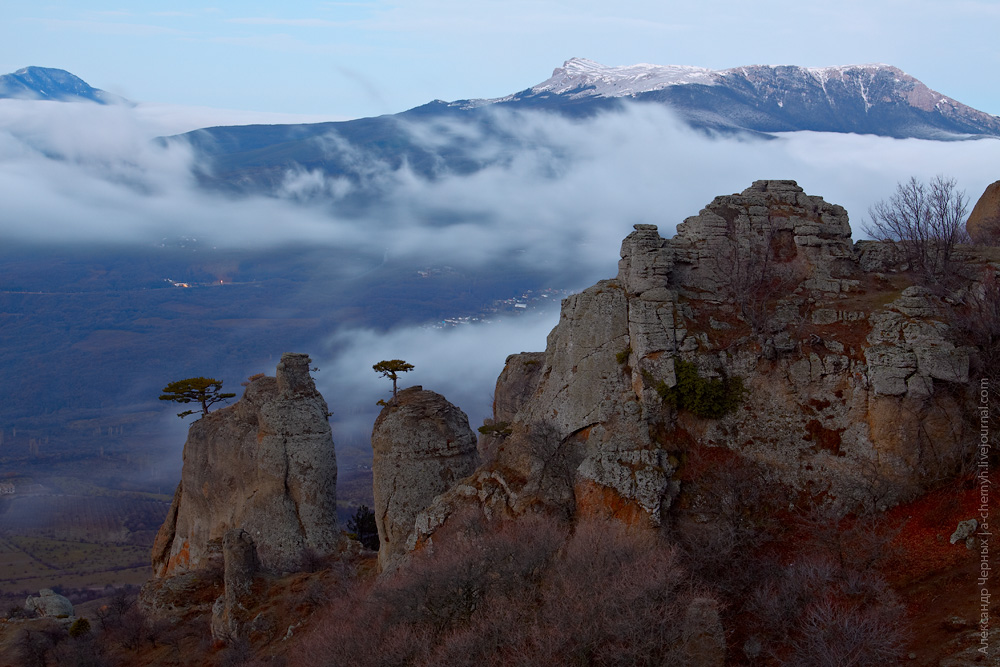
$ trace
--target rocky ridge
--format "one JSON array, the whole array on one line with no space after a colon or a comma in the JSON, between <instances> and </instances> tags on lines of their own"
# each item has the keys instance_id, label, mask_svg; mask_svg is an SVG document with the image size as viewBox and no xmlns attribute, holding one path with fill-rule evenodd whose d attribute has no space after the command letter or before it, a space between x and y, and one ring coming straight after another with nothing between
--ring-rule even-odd
<instances>
[{"instance_id":1,"label":"rocky ridge","mask_svg":"<svg viewBox=\"0 0 1000 667\"><path fill-rule=\"evenodd\" d=\"M741 193L719 197L678 227L675 237L664 240L653 225L639 225L623 242L618 275L566 299L544 352L511 355L497 384L493 434L480 443L487 459L474 473L440 496L416 518L412 544L423 543L456 510L474 503L488 516L514 516L538 509L570 516L609 515L626 521L662 525L679 491L678 468L692 448L725 447L774 471L778 482L807 493L820 494L846 511L864 502L884 508L906 499L954 467L969 427L960 417L968 388L970 350L953 342L941 296L914 284L898 265L898 252L881 244L853 244L846 210L805 193L794 181L758 181ZM685 391L722 394L727 386L740 395L734 405L697 405Z\"/></svg>"}]
</instances>

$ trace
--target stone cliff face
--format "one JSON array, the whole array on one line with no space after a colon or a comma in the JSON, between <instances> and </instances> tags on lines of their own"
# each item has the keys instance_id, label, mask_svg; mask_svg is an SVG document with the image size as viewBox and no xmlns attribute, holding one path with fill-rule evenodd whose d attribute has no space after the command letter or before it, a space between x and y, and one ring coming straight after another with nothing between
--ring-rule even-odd
<instances>
[{"instance_id":1,"label":"stone cliff face","mask_svg":"<svg viewBox=\"0 0 1000 667\"><path fill-rule=\"evenodd\" d=\"M223 536L234 530L254 546L260 571L275 573L299 570L305 556L324 556L336 552L340 537L336 514L336 460L326 404L309 375L309 356L302 354L284 354L274 377L256 376L250 379L242 398L235 404L208 414L192 424L184 450L182 478L166 520L157 537L153 553L154 576L161 579L206 566L214 558L221 562Z\"/></svg>"},{"instance_id":2,"label":"stone cliff face","mask_svg":"<svg viewBox=\"0 0 1000 667\"><path fill-rule=\"evenodd\" d=\"M475 434L470 430L467 415L438 394L416 386L402 390L381 412L375 423L372 436L375 515L380 540L379 565L382 570L389 569L397 558L407 551L406 545L418 513L432 503L435 497L472 472L478 464Z\"/></svg>"},{"instance_id":3,"label":"stone cliff face","mask_svg":"<svg viewBox=\"0 0 1000 667\"><path fill-rule=\"evenodd\" d=\"M954 344L946 320L947 304L928 290L913 285L906 274L891 272L895 250L870 244L854 249L846 210L804 193L794 181L758 181L740 194L718 197L697 215L679 224L675 238L662 239L653 225L638 225L623 243L618 275L564 300L559 323L549 336L545 353L511 355L497 385L494 424L506 423L505 432L490 438L488 459L475 473L438 498L417 517L414 543L425 539L460 506L476 502L487 515L506 516L541 508L569 515L604 514L632 522L663 523L679 489L676 472L691 447L726 447L768 466L791 488L825 495L847 509L862 501L890 505L954 468L956 451L968 432L962 416L969 371L969 351ZM720 398L729 390L732 406Z\"/></svg>"}]
</instances>

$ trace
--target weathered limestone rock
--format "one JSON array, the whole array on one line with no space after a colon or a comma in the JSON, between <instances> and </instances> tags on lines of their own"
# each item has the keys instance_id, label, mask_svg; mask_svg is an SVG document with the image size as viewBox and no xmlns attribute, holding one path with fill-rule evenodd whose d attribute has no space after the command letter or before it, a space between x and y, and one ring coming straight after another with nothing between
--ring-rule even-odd
<instances>
[{"instance_id":1,"label":"weathered limestone rock","mask_svg":"<svg viewBox=\"0 0 1000 667\"><path fill-rule=\"evenodd\" d=\"M883 311L874 314L870 319L872 327L867 339L871 345L866 351L869 384L876 395L895 395L926 396L930 394L932 380L938 380L963 384L968 382L970 359L968 350L957 348L947 337L947 326L937 319L945 310L945 306L925 288L909 287Z\"/></svg>"},{"instance_id":2,"label":"weathered limestone rock","mask_svg":"<svg viewBox=\"0 0 1000 667\"><path fill-rule=\"evenodd\" d=\"M478 462L475 434L471 431L466 414L438 394L415 386L403 390L382 410L375 423L372 436L375 516L380 539L379 566L384 570L392 567L398 557L404 553L417 514L429 506L434 498L474 471Z\"/></svg>"},{"instance_id":3,"label":"weathered limestone rock","mask_svg":"<svg viewBox=\"0 0 1000 667\"><path fill-rule=\"evenodd\" d=\"M182 478L166 521L157 536L153 553L154 577L169 577L206 566L212 558L218 558L223 537L233 530L243 529L257 546L257 557L261 571L275 573L299 570L306 552L321 556L336 553L340 538L336 514L336 458L328 420L328 407L309 374L309 356L302 354L284 354L274 377L253 376L238 403L206 415L192 424L185 447Z\"/></svg>"},{"instance_id":4,"label":"weathered limestone rock","mask_svg":"<svg viewBox=\"0 0 1000 667\"><path fill-rule=\"evenodd\" d=\"M28 612L32 612L42 617L57 618L68 618L74 616L74 606L66 597L56 594L50 589L41 589L38 597L30 596L26 599L25 608Z\"/></svg>"},{"instance_id":5,"label":"weathered limestone rock","mask_svg":"<svg viewBox=\"0 0 1000 667\"><path fill-rule=\"evenodd\" d=\"M733 287L726 282L751 280L763 259L807 274L806 287L836 294L850 287L845 283L854 268L850 226L847 213L842 207L825 202L821 197L806 195L794 181L757 181L740 194L717 197L696 216L688 218L677 227L677 236L669 242L674 249L674 282L689 290L717 297Z\"/></svg>"},{"instance_id":6,"label":"weathered limestone rock","mask_svg":"<svg viewBox=\"0 0 1000 667\"><path fill-rule=\"evenodd\" d=\"M673 256L672 249L658 233L656 225L638 224L634 226L635 231L626 238L622 245L618 280L630 294L639 295L649 289L663 286L667 283L673 264Z\"/></svg>"},{"instance_id":7,"label":"weathered limestone rock","mask_svg":"<svg viewBox=\"0 0 1000 667\"><path fill-rule=\"evenodd\" d=\"M1000 181L996 181L988 186L974 207L966 223L966 229L973 242L986 245L1000 245Z\"/></svg>"},{"instance_id":8,"label":"weathered limestone rock","mask_svg":"<svg viewBox=\"0 0 1000 667\"><path fill-rule=\"evenodd\" d=\"M538 510L570 517L600 514L628 522L662 525L679 490L678 469L692 448L727 447L772 472L774 481L796 490L822 493L847 511L861 502L892 506L950 467L967 428L960 414L969 376L970 352L954 343L944 317L948 306L928 290L908 285L897 248L871 242L854 248L846 210L802 191L794 181L758 181L741 193L715 198L700 214L683 221L673 239L662 239L653 225L640 225L623 241L618 274L564 300L558 324L549 335L545 353L512 355L497 384L495 420L509 423L509 434L491 443L490 456L476 472L437 497L416 518L408 547L432 540L434 531L459 509L473 504L488 517L510 517ZM672 404L680 360L704 382L740 377L746 390L736 408L713 418Z\"/></svg>"},{"instance_id":9,"label":"weathered limestone rock","mask_svg":"<svg viewBox=\"0 0 1000 667\"><path fill-rule=\"evenodd\" d=\"M975 518L959 522L956 529L950 537L949 544L955 544L960 541L964 541L974 534L979 525L977 520Z\"/></svg>"},{"instance_id":10,"label":"weathered limestone rock","mask_svg":"<svg viewBox=\"0 0 1000 667\"><path fill-rule=\"evenodd\" d=\"M257 556L254 542L243 529L234 529L227 532L223 539L224 577L224 592L214 603L211 624L213 637L219 640L229 640L243 636L247 625L251 619L250 612L254 602L253 588L254 578L257 571Z\"/></svg>"},{"instance_id":11,"label":"weathered limestone rock","mask_svg":"<svg viewBox=\"0 0 1000 667\"><path fill-rule=\"evenodd\" d=\"M479 436L478 449L481 463L492 461L496 458L497 452L517 413L534 395L544 367L544 353L522 353L508 356L503 370L497 381L494 395L493 410L494 417L486 423L495 427L499 432L492 434L483 434Z\"/></svg>"},{"instance_id":12,"label":"weathered limestone rock","mask_svg":"<svg viewBox=\"0 0 1000 667\"><path fill-rule=\"evenodd\" d=\"M522 353L508 356L503 370L496 384L493 407L495 422L511 422L519 410L533 397L539 381L545 357L544 353Z\"/></svg>"}]
</instances>

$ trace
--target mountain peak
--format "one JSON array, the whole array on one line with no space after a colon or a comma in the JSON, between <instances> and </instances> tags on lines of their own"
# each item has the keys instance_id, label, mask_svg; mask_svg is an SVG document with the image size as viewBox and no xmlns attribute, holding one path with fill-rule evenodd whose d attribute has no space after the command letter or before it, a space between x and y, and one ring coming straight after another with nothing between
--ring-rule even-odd
<instances>
[{"instance_id":1,"label":"mountain peak","mask_svg":"<svg viewBox=\"0 0 1000 667\"><path fill-rule=\"evenodd\" d=\"M813 67L789 65L751 65L716 70L695 66L642 64L610 66L576 56L555 69L548 80L519 93L499 99L463 101L462 106L472 108L498 103L528 106L554 105L583 111L587 105L606 106L618 98L669 105L692 125L726 131L776 132L802 130L866 133L889 136L943 139L976 136L1000 136L1000 118L977 110L935 91L895 66L883 63Z\"/></svg>"},{"instance_id":2,"label":"mountain peak","mask_svg":"<svg viewBox=\"0 0 1000 667\"><path fill-rule=\"evenodd\" d=\"M47 100L69 102L95 102L99 104L117 104L128 103L125 99L102 90L91 87L86 81L65 70L35 66L28 66L12 73L0 76L0 98Z\"/></svg>"},{"instance_id":3,"label":"mountain peak","mask_svg":"<svg viewBox=\"0 0 1000 667\"><path fill-rule=\"evenodd\" d=\"M627 66L607 66L588 59L576 57L566 61L563 65L553 71L552 77L531 89L534 93L549 92L560 94L575 91L578 95L612 97L628 96L659 89L678 84L697 83L713 86L716 71L698 67L641 63Z\"/></svg>"}]
</instances>

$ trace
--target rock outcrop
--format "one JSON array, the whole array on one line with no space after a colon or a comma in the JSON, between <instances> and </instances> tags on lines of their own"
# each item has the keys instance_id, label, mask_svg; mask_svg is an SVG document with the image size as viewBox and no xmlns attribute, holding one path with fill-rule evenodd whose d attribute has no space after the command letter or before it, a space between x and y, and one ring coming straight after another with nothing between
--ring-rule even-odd
<instances>
[{"instance_id":1,"label":"rock outcrop","mask_svg":"<svg viewBox=\"0 0 1000 667\"><path fill-rule=\"evenodd\" d=\"M378 559L381 570L390 569L397 558L404 553L418 513L432 503L435 497L472 472L478 464L475 435L470 428L467 415L439 394L416 386L399 391L398 395L383 408L374 425L372 437L375 516L380 542Z\"/></svg>"},{"instance_id":2,"label":"rock outcrop","mask_svg":"<svg viewBox=\"0 0 1000 667\"><path fill-rule=\"evenodd\" d=\"M1000 245L1000 181L996 181L988 186L973 208L966 223L966 229L973 242L986 245Z\"/></svg>"},{"instance_id":3,"label":"rock outcrop","mask_svg":"<svg viewBox=\"0 0 1000 667\"><path fill-rule=\"evenodd\" d=\"M172 577L222 559L222 540L231 530L243 531L256 547L256 561L261 571L275 573L299 570L305 557L335 554L340 538L336 514L336 460L326 404L309 374L309 356L302 354L284 354L277 368L276 377L252 376L241 399L233 405L208 414L192 424L184 450L182 477L166 520L157 537L152 558L155 578Z\"/></svg>"},{"instance_id":4,"label":"rock outcrop","mask_svg":"<svg viewBox=\"0 0 1000 667\"><path fill-rule=\"evenodd\" d=\"M804 193L794 181L758 181L741 193L718 198L679 225L673 239L662 239L654 225L639 225L623 242L618 276L563 300L560 321L548 338L546 352L510 356L497 384L494 423L507 425L489 446L492 455L474 474L439 497L418 517L411 545L429 537L457 508L474 502L489 516L508 516L541 509L570 516L604 514L632 523L662 524L679 488L677 470L692 447L726 447L775 471L777 481L799 491L821 494L847 508L864 501L890 506L950 468L967 427L960 417L969 373L969 351L955 344L945 320L947 305L928 290L914 285L906 273L878 273L881 264L896 264L895 248L886 253L868 243L856 251L845 209Z\"/></svg>"}]
</instances>

